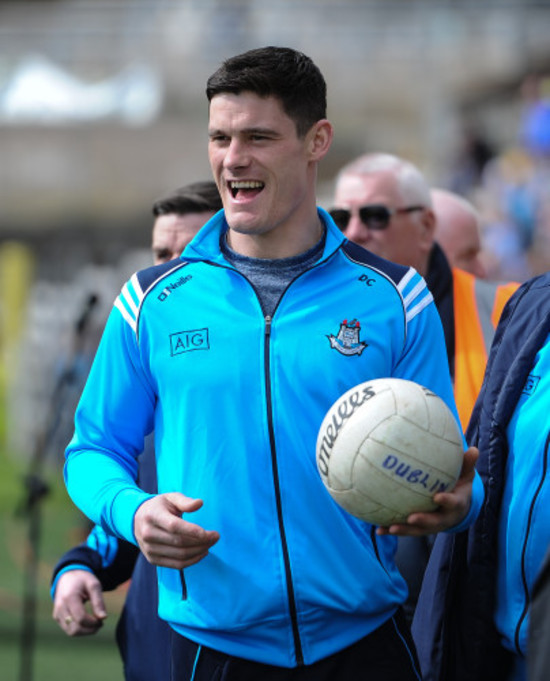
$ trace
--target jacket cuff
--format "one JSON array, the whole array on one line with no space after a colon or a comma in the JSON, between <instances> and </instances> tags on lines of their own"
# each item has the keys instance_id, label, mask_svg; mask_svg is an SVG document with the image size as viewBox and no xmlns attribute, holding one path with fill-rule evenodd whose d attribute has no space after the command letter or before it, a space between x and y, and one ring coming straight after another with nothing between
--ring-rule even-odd
<instances>
[{"instance_id":1,"label":"jacket cuff","mask_svg":"<svg viewBox=\"0 0 550 681\"><path fill-rule=\"evenodd\" d=\"M142 504L156 495L148 494L137 488L132 487L123 489L117 493L112 502L110 511L110 515L107 521L108 528L106 528L118 536L137 546L138 543L134 533L134 518L138 509Z\"/></svg>"}]
</instances>

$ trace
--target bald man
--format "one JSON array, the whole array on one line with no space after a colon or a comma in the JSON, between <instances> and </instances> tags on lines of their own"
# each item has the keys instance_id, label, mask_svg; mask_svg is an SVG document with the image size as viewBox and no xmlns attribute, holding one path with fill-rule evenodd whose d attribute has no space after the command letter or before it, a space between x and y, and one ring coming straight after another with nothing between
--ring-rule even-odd
<instances>
[{"instance_id":1,"label":"bald man","mask_svg":"<svg viewBox=\"0 0 550 681\"><path fill-rule=\"evenodd\" d=\"M470 273L481 280L487 278L487 270L482 258L482 248L480 222L480 217L474 206L463 197L444 189L434 188L431 192L432 205L436 218L435 239L442 248L452 266Z\"/></svg>"}]
</instances>

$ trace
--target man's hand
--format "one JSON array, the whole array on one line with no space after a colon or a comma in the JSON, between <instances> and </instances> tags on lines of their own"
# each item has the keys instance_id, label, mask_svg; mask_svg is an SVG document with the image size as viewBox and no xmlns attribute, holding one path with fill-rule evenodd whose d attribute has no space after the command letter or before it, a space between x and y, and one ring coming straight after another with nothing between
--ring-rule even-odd
<instances>
[{"instance_id":1,"label":"man's hand","mask_svg":"<svg viewBox=\"0 0 550 681\"><path fill-rule=\"evenodd\" d=\"M86 570L74 569L66 572L60 577L56 586L53 610L53 617L61 628L68 636L82 636L94 634L100 629L107 614L104 602L101 584L94 574ZM91 607L91 613L86 609L85 605L89 600Z\"/></svg>"},{"instance_id":2,"label":"man's hand","mask_svg":"<svg viewBox=\"0 0 550 681\"><path fill-rule=\"evenodd\" d=\"M208 531L197 525L182 518L182 514L192 513L200 508L203 503L200 499L192 499L176 492L156 496L141 504L134 517L134 532L140 548L148 561L155 565L178 569L186 568L200 561L208 554L209 550L218 540L220 535L215 531Z\"/></svg>"},{"instance_id":3,"label":"man's hand","mask_svg":"<svg viewBox=\"0 0 550 681\"><path fill-rule=\"evenodd\" d=\"M455 486L451 492L442 492L434 495L433 500L439 506L436 511L425 513L412 513L405 524L395 524L385 528L381 527L376 530L378 535L390 534L395 535L421 536L428 534L434 534L451 528L460 523L466 516L470 508L473 482L475 473L475 465L480 451L474 447L470 447L464 454L463 464L460 476Z\"/></svg>"}]
</instances>

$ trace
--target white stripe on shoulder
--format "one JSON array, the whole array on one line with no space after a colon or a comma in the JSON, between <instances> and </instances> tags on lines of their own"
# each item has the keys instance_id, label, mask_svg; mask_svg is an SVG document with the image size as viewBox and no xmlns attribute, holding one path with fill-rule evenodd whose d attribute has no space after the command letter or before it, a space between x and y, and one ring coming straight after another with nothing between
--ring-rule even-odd
<instances>
[{"instance_id":1,"label":"white stripe on shoulder","mask_svg":"<svg viewBox=\"0 0 550 681\"><path fill-rule=\"evenodd\" d=\"M400 281L397 286L398 290L403 294L404 290L410 281L414 278L417 273L413 267L409 267L407 272Z\"/></svg>"},{"instance_id":2,"label":"white stripe on shoulder","mask_svg":"<svg viewBox=\"0 0 550 681\"><path fill-rule=\"evenodd\" d=\"M137 326L135 317L130 315L127 309L121 301L120 297L118 297L115 302L115 306L120 312L123 318L130 326L134 332L136 332Z\"/></svg>"},{"instance_id":3,"label":"white stripe on shoulder","mask_svg":"<svg viewBox=\"0 0 550 681\"><path fill-rule=\"evenodd\" d=\"M409 322L433 301L433 297L426 284L425 280L418 274L414 268L409 268L408 272L399 283L398 287L402 295L406 313L406 320ZM409 285L413 285L411 289L405 293L405 291Z\"/></svg>"},{"instance_id":4,"label":"white stripe on shoulder","mask_svg":"<svg viewBox=\"0 0 550 681\"><path fill-rule=\"evenodd\" d=\"M426 295L418 302L414 306L410 308L406 308L406 319L408 323L425 308L433 301L433 296L426 287Z\"/></svg>"},{"instance_id":5,"label":"white stripe on shoulder","mask_svg":"<svg viewBox=\"0 0 550 681\"><path fill-rule=\"evenodd\" d=\"M143 299L144 295L136 273L131 278L123 287L115 302L115 305L122 315L125 321L130 325L134 332L136 332L139 307Z\"/></svg>"},{"instance_id":6,"label":"white stripe on shoulder","mask_svg":"<svg viewBox=\"0 0 550 681\"><path fill-rule=\"evenodd\" d=\"M143 292L136 273L132 275L132 276L126 287L123 288L122 293L127 301L129 308L137 314L139 305L143 298Z\"/></svg>"},{"instance_id":7,"label":"white stripe on shoulder","mask_svg":"<svg viewBox=\"0 0 550 681\"><path fill-rule=\"evenodd\" d=\"M427 288L424 280L419 280L413 287L404 297L404 303L407 308L411 303L414 300Z\"/></svg>"}]
</instances>

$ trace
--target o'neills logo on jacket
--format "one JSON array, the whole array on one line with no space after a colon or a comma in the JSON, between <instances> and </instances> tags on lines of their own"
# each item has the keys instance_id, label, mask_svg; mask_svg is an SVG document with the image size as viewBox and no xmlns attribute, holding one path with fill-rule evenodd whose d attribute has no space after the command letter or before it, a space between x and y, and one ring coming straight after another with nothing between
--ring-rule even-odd
<instances>
[{"instance_id":1,"label":"o'neills logo on jacket","mask_svg":"<svg viewBox=\"0 0 550 681\"><path fill-rule=\"evenodd\" d=\"M356 318L349 321L346 318L341 324L337 335L326 335L332 348L344 355L350 356L353 355L360 355L367 346L366 342L360 340L360 335L361 327L359 322Z\"/></svg>"},{"instance_id":2,"label":"o'neills logo on jacket","mask_svg":"<svg viewBox=\"0 0 550 681\"><path fill-rule=\"evenodd\" d=\"M169 295L175 290L183 285L193 278L189 275L187 276L182 276L174 282L168 284L158 296L158 300L162 301L166 300Z\"/></svg>"}]
</instances>

